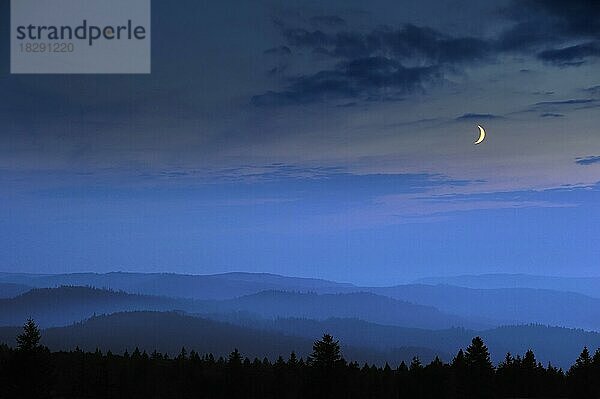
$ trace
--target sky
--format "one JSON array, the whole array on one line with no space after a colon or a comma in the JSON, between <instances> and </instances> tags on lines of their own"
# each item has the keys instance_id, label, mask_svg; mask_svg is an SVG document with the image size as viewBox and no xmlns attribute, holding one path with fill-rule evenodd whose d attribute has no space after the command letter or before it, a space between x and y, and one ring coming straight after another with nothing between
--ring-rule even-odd
<instances>
[{"instance_id":1,"label":"sky","mask_svg":"<svg viewBox=\"0 0 600 399\"><path fill-rule=\"evenodd\" d=\"M404 282L427 276L493 273L524 273L567 276L599 276L600 237L600 3L582 0L456 1L258 1L248 2L152 1L152 75L9 75L9 1L0 2L0 271L41 273L131 271L205 274L232 271L266 272L379 285ZM488 133L485 143L474 147L480 123Z\"/></svg>"}]
</instances>

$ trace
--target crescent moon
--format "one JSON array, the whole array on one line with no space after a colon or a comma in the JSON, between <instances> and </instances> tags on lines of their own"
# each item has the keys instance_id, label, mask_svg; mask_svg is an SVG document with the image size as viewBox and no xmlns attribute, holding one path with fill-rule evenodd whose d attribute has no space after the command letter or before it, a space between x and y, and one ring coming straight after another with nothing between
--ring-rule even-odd
<instances>
[{"instance_id":1,"label":"crescent moon","mask_svg":"<svg viewBox=\"0 0 600 399\"><path fill-rule=\"evenodd\" d=\"M486 136L486 134L485 130L481 125L477 125L480 131L480 136L476 142L474 142L474 145L477 145L481 143L485 140Z\"/></svg>"}]
</instances>

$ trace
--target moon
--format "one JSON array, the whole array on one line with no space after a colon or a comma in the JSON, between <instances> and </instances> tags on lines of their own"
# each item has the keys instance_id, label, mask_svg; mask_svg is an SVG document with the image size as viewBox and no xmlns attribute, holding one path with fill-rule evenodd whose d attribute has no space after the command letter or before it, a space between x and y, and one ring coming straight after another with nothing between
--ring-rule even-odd
<instances>
[{"instance_id":1,"label":"moon","mask_svg":"<svg viewBox=\"0 0 600 399\"><path fill-rule=\"evenodd\" d=\"M484 128L481 125L477 125L480 131L480 136L476 142L474 142L474 146L475 145L481 144L484 141L486 137L486 133Z\"/></svg>"}]
</instances>

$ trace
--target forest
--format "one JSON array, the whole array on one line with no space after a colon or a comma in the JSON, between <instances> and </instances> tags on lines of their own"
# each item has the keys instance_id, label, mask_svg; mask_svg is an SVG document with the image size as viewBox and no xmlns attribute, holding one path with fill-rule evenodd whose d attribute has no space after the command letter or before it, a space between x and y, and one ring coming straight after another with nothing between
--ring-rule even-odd
<instances>
[{"instance_id":1,"label":"forest","mask_svg":"<svg viewBox=\"0 0 600 399\"><path fill-rule=\"evenodd\" d=\"M2 343L0 347L0 397L6 398L361 398L597 398L600 393L600 349L593 354L585 347L570 369L564 371L549 364L545 366L538 362L533 351L527 351L523 356L507 354L503 362L495 366L491 363L489 351L482 339L476 336L467 348L459 351L449 364L437 358L425 365L416 357L408 364L376 366L343 359L339 342L328 333L314 342L312 354L306 358L299 358L293 352L286 358L251 360L235 349L226 357L215 358L212 354L201 354L183 347L176 357L154 351L150 353L136 349L119 354L81 351L78 347L71 351L52 352L41 344L41 333L34 321L30 319L25 324L14 348Z\"/></svg>"}]
</instances>

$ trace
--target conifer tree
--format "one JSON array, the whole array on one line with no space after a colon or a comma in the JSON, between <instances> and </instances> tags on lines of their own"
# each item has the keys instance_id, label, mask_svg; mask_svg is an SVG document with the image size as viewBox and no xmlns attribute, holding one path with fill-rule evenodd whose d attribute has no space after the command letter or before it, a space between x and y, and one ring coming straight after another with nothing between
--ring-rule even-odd
<instances>
[{"instance_id":1,"label":"conifer tree","mask_svg":"<svg viewBox=\"0 0 600 399\"><path fill-rule=\"evenodd\" d=\"M39 330L37 326L33 320L29 318L24 325L22 333L17 336L17 346L19 350L28 352L33 350L39 347L39 343L41 339L41 335Z\"/></svg>"},{"instance_id":2,"label":"conifer tree","mask_svg":"<svg viewBox=\"0 0 600 399\"><path fill-rule=\"evenodd\" d=\"M309 359L312 365L316 367L331 368L341 362L341 351L339 341L334 340L333 336L328 334L324 334L321 340L315 341L313 345L313 352Z\"/></svg>"},{"instance_id":3,"label":"conifer tree","mask_svg":"<svg viewBox=\"0 0 600 399\"><path fill-rule=\"evenodd\" d=\"M493 390L493 386L494 368L491 362L490 355L488 349L480 337L475 337L465 351L464 358L466 366L467 376L467 396L475 398L487 398L492 396Z\"/></svg>"}]
</instances>

